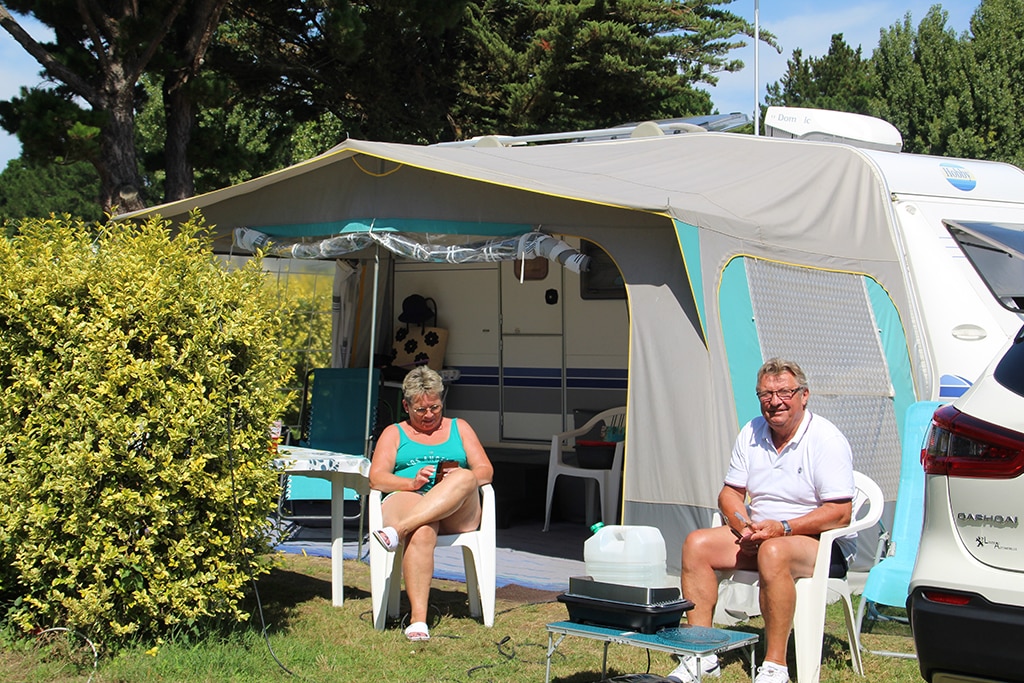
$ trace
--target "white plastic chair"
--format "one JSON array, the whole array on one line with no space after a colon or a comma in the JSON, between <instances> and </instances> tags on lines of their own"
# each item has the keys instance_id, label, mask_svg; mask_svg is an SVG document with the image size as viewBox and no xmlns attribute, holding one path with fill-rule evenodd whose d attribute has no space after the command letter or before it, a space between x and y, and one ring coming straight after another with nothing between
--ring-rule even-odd
<instances>
[{"instance_id":1,"label":"white plastic chair","mask_svg":"<svg viewBox=\"0 0 1024 683\"><path fill-rule=\"evenodd\" d=\"M863 672L857 624L853 610L850 586L846 578L829 578L833 540L872 527L881 519L884 505L883 495L878 485L870 478L859 472L854 472L856 490L851 521L848 526L830 530L821 534L813 576L796 580L796 605L793 628L798 683L818 683L820 676L823 633L828 592L833 591L842 600L850 647L852 668L863 677ZM739 570L723 574L721 578L757 586L759 578L757 571Z\"/></svg>"},{"instance_id":2,"label":"white plastic chair","mask_svg":"<svg viewBox=\"0 0 1024 683\"><path fill-rule=\"evenodd\" d=\"M577 437L587 434L602 422L607 426L624 427L626 408L622 406L605 410L595 415L582 426L573 430L552 435L547 484L544 532L549 530L552 503L556 480L559 475L563 475L587 479L598 484L602 518L606 524L614 524L621 485L621 478L624 447L624 440L615 441L614 454L610 468L606 469L596 469L580 467L577 461L572 461L567 458L567 451L575 449ZM588 523L590 518L590 508L592 504L592 491L589 485L587 489Z\"/></svg>"},{"instance_id":3,"label":"white plastic chair","mask_svg":"<svg viewBox=\"0 0 1024 683\"><path fill-rule=\"evenodd\" d=\"M470 613L475 617L482 617L485 626L492 627L494 622L496 575L496 530L495 499L493 487L489 484L480 487L482 511L480 528L473 532L438 536L436 547L462 546ZM387 552L378 542L370 541L371 601L374 626L377 630L383 630L388 616L394 617L398 615L401 590L401 570L404 545L393 552ZM369 529L383 528L382 507L382 492L371 489L369 499Z\"/></svg>"}]
</instances>

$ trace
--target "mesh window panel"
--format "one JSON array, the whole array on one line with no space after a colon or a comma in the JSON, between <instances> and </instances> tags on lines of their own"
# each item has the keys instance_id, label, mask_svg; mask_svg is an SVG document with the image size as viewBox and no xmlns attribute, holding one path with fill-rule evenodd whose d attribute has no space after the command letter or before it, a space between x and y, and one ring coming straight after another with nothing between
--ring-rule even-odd
<instances>
[{"instance_id":1,"label":"mesh window panel","mask_svg":"<svg viewBox=\"0 0 1024 683\"><path fill-rule=\"evenodd\" d=\"M855 469L876 480L888 500L894 499L899 479L900 447L894 412L889 371L871 306L862 276L789 266L748 258L745 262L759 343L765 359L776 356L797 361L808 376L811 392L810 409L835 423L849 440L853 451Z\"/></svg>"},{"instance_id":2,"label":"mesh window panel","mask_svg":"<svg viewBox=\"0 0 1024 683\"><path fill-rule=\"evenodd\" d=\"M810 404L813 410L833 422L847 438L851 445L854 457L855 469L872 478L881 488L886 500L895 500L899 484L900 466L899 438L897 430L892 401L881 397L845 395L837 396L816 394L812 393Z\"/></svg>"}]
</instances>

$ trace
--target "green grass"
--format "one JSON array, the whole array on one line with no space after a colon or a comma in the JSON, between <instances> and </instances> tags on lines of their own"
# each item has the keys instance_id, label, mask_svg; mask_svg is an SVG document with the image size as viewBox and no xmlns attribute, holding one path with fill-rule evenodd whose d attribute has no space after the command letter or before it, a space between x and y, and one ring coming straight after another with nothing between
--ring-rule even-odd
<instances>
[{"instance_id":1,"label":"green grass","mask_svg":"<svg viewBox=\"0 0 1024 683\"><path fill-rule=\"evenodd\" d=\"M371 624L368 565L353 560L345 563L345 605L338 609L331 606L330 559L283 554L280 567L259 581L259 592L268 629L268 641L264 641L256 614L250 624L224 635L196 637L176 636L160 644L146 643L101 658L94 672L92 653L84 637L61 633L45 638L0 639L0 680L15 682L97 682L229 682L298 681L321 683L340 681L398 682L439 681L544 681L547 640L545 624L567 619L566 606L555 600L555 593L509 588L499 589L494 628L488 629L469 616L463 583L435 580L431 598L431 641L408 643L397 623L380 633ZM828 612L821 682L826 683L920 682L916 661L864 654L865 678L857 677L850 667L842 614L834 604ZM552 657L552 680L562 683L587 683L600 680L603 645L596 641L567 637ZM612 644L608 651L609 677L648 671L664 676L674 666L667 654ZM912 652L912 642L906 625L879 622L864 638L865 647L872 650ZM749 665L737 653L724 654L722 683L749 681ZM736 628L762 633L759 619Z\"/></svg>"}]
</instances>

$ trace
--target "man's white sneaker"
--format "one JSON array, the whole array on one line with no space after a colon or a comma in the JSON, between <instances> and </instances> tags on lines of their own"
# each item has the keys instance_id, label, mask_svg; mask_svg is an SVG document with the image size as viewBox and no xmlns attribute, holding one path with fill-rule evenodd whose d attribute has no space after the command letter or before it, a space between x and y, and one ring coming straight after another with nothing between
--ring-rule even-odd
<instances>
[{"instance_id":1,"label":"man's white sneaker","mask_svg":"<svg viewBox=\"0 0 1024 683\"><path fill-rule=\"evenodd\" d=\"M667 678L680 683L694 683L698 681L697 672L697 661L695 656L687 656L679 658L679 664L672 672L668 674ZM717 656L713 655L701 658L702 678L721 676L721 668Z\"/></svg>"},{"instance_id":2,"label":"man's white sneaker","mask_svg":"<svg viewBox=\"0 0 1024 683\"><path fill-rule=\"evenodd\" d=\"M759 668L754 683L789 683L788 669L773 663L767 662Z\"/></svg>"}]
</instances>

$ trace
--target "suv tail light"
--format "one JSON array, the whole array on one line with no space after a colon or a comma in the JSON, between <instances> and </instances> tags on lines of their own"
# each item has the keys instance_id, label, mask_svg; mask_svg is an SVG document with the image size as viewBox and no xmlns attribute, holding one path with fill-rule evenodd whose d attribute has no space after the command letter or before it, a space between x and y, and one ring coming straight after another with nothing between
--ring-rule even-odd
<instances>
[{"instance_id":1,"label":"suv tail light","mask_svg":"<svg viewBox=\"0 0 1024 683\"><path fill-rule=\"evenodd\" d=\"M963 606L969 604L971 600L970 596L962 593L936 590L922 590L922 595L927 599L934 602L957 606Z\"/></svg>"},{"instance_id":2,"label":"suv tail light","mask_svg":"<svg viewBox=\"0 0 1024 683\"><path fill-rule=\"evenodd\" d=\"M950 404L936 410L925 446L922 451L921 460L926 473L951 476L989 478L1013 478L1024 472L1024 434L1019 433L975 418L960 411Z\"/></svg>"}]
</instances>

